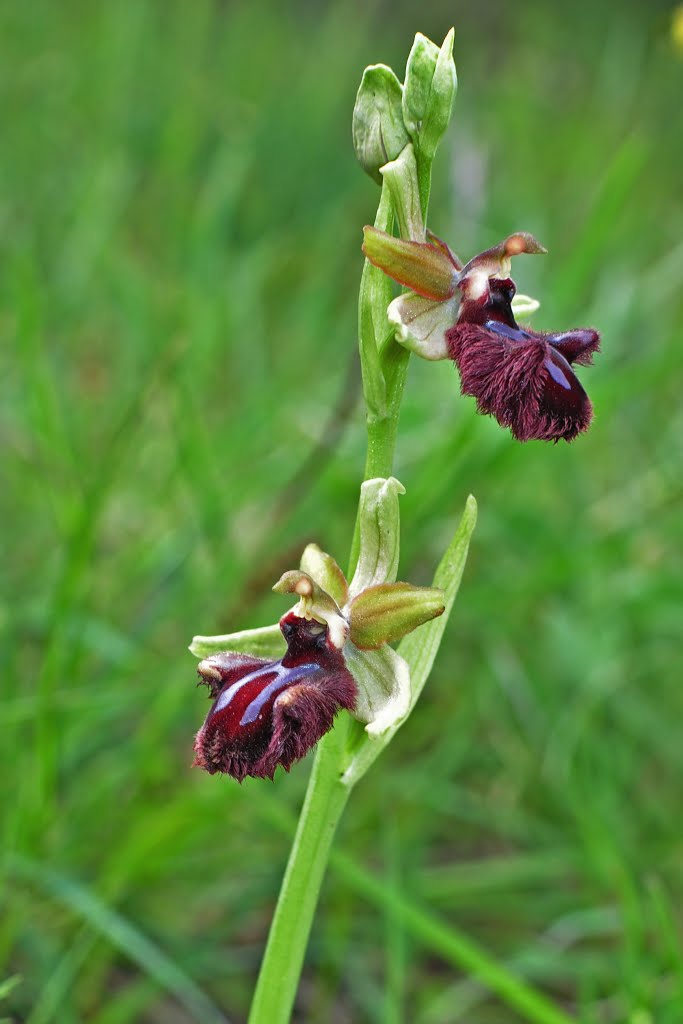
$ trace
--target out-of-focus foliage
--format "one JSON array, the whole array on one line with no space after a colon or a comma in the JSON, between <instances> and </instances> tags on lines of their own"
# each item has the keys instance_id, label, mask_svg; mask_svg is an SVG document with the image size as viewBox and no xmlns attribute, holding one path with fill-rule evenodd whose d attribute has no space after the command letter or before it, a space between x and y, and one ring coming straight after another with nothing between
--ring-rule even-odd
<instances>
[{"instance_id":1,"label":"out-of-focus foliage","mask_svg":"<svg viewBox=\"0 0 683 1024\"><path fill-rule=\"evenodd\" d=\"M542 299L537 328L594 324L603 330L604 352L582 376L597 409L594 426L571 446L518 445L459 396L453 367L413 362L395 472L404 483L402 577L426 583L468 491L479 500L479 525L454 619L419 708L353 797L316 923L297 1009L299 1021L499 1024L520 1019L469 979L400 908L397 894L469 935L588 1024L678 1024L683 1017L682 896L683 660L681 656L683 205L681 194L683 59L667 4L523 3L345 4L124 0L108 3L34 1L1 6L0 289L3 579L0 778L4 878L0 919L0 1012L30 1024L212 1021L217 1003L234 1022L244 1019L310 760L270 784L211 778L190 769L192 737L207 710L186 645L193 634L227 632L271 621L284 607L268 588L313 539L343 560L349 544L364 455L354 344L362 225L373 218L378 191L354 162L349 121L363 66L380 60L400 69L417 29L439 41L454 21L460 86L454 122L436 162L430 225L466 258L516 229L533 231L550 253L517 267L519 289Z\"/></svg>"}]
</instances>

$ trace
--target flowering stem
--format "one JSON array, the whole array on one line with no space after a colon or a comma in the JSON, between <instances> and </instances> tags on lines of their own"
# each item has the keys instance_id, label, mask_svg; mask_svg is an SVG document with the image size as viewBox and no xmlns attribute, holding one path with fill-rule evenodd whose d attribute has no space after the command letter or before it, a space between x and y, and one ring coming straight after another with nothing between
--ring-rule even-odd
<instances>
[{"instance_id":1,"label":"flowering stem","mask_svg":"<svg viewBox=\"0 0 683 1024\"><path fill-rule=\"evenodd\" d=\"M347 762L349 741L353 741L358 725L346 714L339 714L333 729L320 741L275 911L247 1024L286 1024L290 1019L314 914L334 835L352 787L342 781ZM364 479L392 476L400 409L410 353L398 344L388 329L386 310L391 297L391 285L385 275L366 261L362 277L359 301L359 342L367 416L368 443ZM383 186L375 226L389 232L394 221L388 188ZM350 559L351 576L357 560L359 537L357 522Z\"/></svg>"}]
</instances>

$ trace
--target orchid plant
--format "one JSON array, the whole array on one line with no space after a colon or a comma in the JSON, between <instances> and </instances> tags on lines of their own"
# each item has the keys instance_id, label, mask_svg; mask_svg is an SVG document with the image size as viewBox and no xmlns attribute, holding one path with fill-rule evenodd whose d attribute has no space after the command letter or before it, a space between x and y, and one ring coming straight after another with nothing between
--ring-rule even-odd
<instances>
[{"instance_id":1,"label":"orchid plant","mask_svg":"<svg viewBox=\"0 0 683 1024\"><path fill-rule=\"evenodd\" d=\"M241 782L245 777L272 778L279 765L287 771L317 744L317 754L269 936L249 1019L250 1024L283 1024L290 1019L312 921L336 826L353 788L409 716L430 673L459 586L476 517L476 503L471 496L429 588L397 581L400 547L399 499L405 488L392 474L401 401L410 353L429 360L451 358L459 371L462 394L475 397L479 412L492 415L520 441L572 439L588 427L593 410L572 366L589 364L600 340L593 328L546 334L519 326L518 319L533 313L539 303L517 293L510 275L512 256L546 252L531 234L519 231L463 264L426 226L433 158L449 124L456 88L452 30L440 48L419 33L409 55L403 84L389 67L376 64L365 69L353 113L353 142L360 165L382 187L374 226L365 228L363 250L366 256L359 296L359 341L369 445L347 578L334 557L312 543L302 553L299 567L284 574L273 589L295 601L276 624L221 636L195 636L190 649L199 659L199 681L207 686L213 704L195 739L195 764L212 774L224 773ZM407 289L394 297L394 281Z\"/></svg>"}]
</instances>

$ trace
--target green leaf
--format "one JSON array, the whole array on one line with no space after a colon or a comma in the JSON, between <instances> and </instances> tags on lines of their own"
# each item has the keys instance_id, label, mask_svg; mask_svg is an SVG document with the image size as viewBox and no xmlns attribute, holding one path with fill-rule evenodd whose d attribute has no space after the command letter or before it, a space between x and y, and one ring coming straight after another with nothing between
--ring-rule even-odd
<instances>
[{"instance_id":1,"label":"green leaf","mask_svg":"<svg viewBox=\"0 0 683 1024\"><path fill-rule=\"evenodd\" d=\"M382 64L368 66L364 71L354 107L352 125L353 144L358 161L366 172L378 183L382 183L380 168L388 162L395 159L410 140L403 121L402 102L402 86L392 69Z\"/></svg>"},{"instance_id":2,"label":"green leaf","mask_svg":"<svg viewBox=\"0 0 683 1024\"><path fill-rule=\"evenodd\" d=\"M21 975L16 974L9 977L0 982L0 1000L7 998L17 986L21 984L23 979Z\"/></svg>"},{"instance_id":3,"label":"green leaf","mask_svg":"<svg viewBox=\"0 0 683 1024\"><path fill-rule=\"evenodd\" d=\"M476 524L477 514L477 502L471 494L467 500L463 514L455 534L438 567L432 585L439 588L444 592L445 612L443 616L430 622L423 628L406 637L399 646L399 653L403 656L410 668L412 689L412 708L418 698L431 670L460 585L467 557L471 536Z\"/></svg>"},{"instance_id":4,"label":"green leaf","mask_svg":"<svg viewBox=\"0 0 683 1024\"><path fill-rule=\"evenodd\" d=\"M189 649L194 656L201 659L210 655L227 651L252 655L258 657L277 659L283 655L286 649L286 644L278 623L269 626L246 630L229 634L214 636L208 636L198 635L194 637Z\"/></svg>"},{"instance_id":5,"label":"green leaf","mask_svg":"<svg viewBox=\"0 0 683 1024\"><path fill-rule=\"evenodd\" d=\"M444 610L443 592L434 588L413 586L409 583L400 582L382 584L367 588L354 598L349 608L350 639L360 649L375 649L383 645L397 641L424 623L442 614Z\"/></svg>"},{"instance_id":6,"label":"green leaf","mask_svg":"<svg viewBox=\"0 0 683 1024\"><path fill-rule=\"evenodd\" d=\"M221 1011L176 961L158 945L139 930L135 924L107 905L94 890L75 880L54 870L47 864L15 856L10 862L10 870L20 878L28 880L87 923L114 948L181 1003L193 1019L212 1024L227 1024L227 1020Z\"/></svg>"}]
</instances>

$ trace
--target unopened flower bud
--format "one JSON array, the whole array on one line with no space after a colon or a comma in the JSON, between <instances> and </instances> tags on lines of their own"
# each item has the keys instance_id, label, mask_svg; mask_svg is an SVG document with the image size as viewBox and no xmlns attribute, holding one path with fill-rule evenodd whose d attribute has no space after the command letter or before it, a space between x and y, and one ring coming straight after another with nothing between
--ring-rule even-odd
<instances>
[{"instance_id":1,"label":"unopened flower bud","mask_svg":"<svg viewBox=\"0 0 683 1024\"><path fill-rule=\"evenodd\" d=\"M397 157L410 140L403 121L402 102L402 86L392 69L379 63L365 69L355 103L352 125L353 144L358 161L366 172L378 183L382 183L380 168Z\"/></svg>"},{"instance_id":2,"label":"unopened flower bud","mask_svg":"<svg viewBox=\"0 0 683 1024\"><path fill-rule=\"evenodd\" d=\"M427 112L432 83L439 53L439 47L419 31L415 37L406 66L403 96L403 115L405 125L413 139L417 141L418 133Z\"/></svg>"},{"instance_id":3,"label":"unopened flower bud","mask_svg":"<svg viewBox=\"0 0 683 1024\"><path fill-rule=\"evenodd\" d=\"M403 99L403 112L404 122L420 155L431 161L449 123L457 87L457 77L452 55L455 30L451 29L440 48L420 33L417 34L407 62Z\"/></svg>"}]
</instances>

